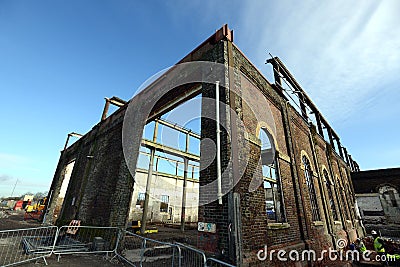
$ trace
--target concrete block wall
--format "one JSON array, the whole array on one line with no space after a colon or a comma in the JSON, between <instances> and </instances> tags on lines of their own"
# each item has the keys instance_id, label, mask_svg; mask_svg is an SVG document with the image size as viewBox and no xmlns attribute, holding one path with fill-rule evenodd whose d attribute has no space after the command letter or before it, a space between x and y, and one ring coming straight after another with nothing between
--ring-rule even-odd
<instances>
[{"instance_id":1,"label":"concrete block wall","mask_svg":"<svg viewBox=\"0 0 400 267\"><path fill-rule=\"evenodd\" d=\"M151 189L151 198L149 202L148 218L153 222L176 223L181 221L181 212L183 184L183 180L182 177L174 177L160 173L159 174L153 173ZM199 186L199 182L196 180L188 179L186 195L187 205L185 212L185 222L197 222L198 216ZM139 207L136 207L136 205L139 193L145 193L145 188L137 186L135 186L130 206L129 221L138 220L142 219L143 210ZM160 212L160 203L162 195L167 195L169 198L168 208L172 208L172 219L168 212ZM135 176L137 183L145 186L147 178L147 170L137 170Z\"/></svg>"},{"instance_id":2,"label":"concrete block wall","mask_svg":"<svg viewBox=\"0 0 400 267\"><path fill-rule=\"evenodd\" d=\"M362 219L368 231L372 228L376 228L391 225L390 227L399 229L400 213L400 178L400 168L392 168L390 169L383 169L363 171L352 173L351 176L357 198L358 205ZM368 213L368 211L373 211L376 213Z\"/></svg>"}]
</instances>

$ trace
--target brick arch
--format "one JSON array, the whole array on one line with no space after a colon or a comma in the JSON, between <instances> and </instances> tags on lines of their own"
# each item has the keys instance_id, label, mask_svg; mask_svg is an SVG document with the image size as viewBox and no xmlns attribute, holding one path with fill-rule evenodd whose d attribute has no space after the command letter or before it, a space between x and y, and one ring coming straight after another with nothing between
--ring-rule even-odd
<instances>
[{"instance_id":1,"label":"brick arch","mask_svg":"<svg viewBox=\"0 0 400 267\"><path fill-rule=\"evenodd\" d=\"M261 129L265 129L265 131L269 138L276 152L280 152L279 148L274 132L270 126L266 122L262 121L259 121L256 128L256 135L258 138L261 130Z\"/></svg>"},{"instance_id":2,"label":"brick arch","mask_svg":"<svg viewBox=\"0 0 400 267\"><path fill-rule=\"evenodd\" d=\"M324 173L324 171L326 171L328 175L328 178L329 182L333 184L334 184L333 181L334 183L334 179L329 175L329 172L327 168L323 163L321 166L321 174L325 174ZM323 176L322 179L323 177L323 182L327 182L325 181L325 177L326 176L322 175Z\"/></svg>"},{"instance_id":3,"label":"brick arch","mask_svg":"<svg viewBox=\"0 0 400 267\"><path fill-rule=\"evenodd\" d=\"M380 183L382 184L378 184L375 189L376 191L376 192L380 193L380 189L384 187L390 187L396 190L396 193L399 193L399 189L396 185L389 183Z\"/></svg>"},{"instance_id":4,"label":"brick arch","mask_svg":"<svg viewBox=\"0 0 400 267\"><path fill-rule=\"evenodd\" d=\"M315 168L313 166L310 156L308 155L306 151L302 150L301 151L300 156L301 164L302 168L304 168L304 164L302 158L303 160L303 156L305 156L308 160L310 164L311 169L313 173L314 176Z\"/></svg>"}]
</instances>

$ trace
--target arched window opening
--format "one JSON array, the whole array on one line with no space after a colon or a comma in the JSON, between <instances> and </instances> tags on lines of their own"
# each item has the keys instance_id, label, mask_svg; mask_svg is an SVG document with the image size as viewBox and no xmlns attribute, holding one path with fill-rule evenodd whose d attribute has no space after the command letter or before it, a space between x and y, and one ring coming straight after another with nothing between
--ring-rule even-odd
<instances>
[{"instance_id":1,"label":"arched window opening","mask_svg":"<svg viewBox=\"0 0 400 267\"><path fill-rule=\"evenodd\" d=\"M343 219L347 220L350 218L347 203L344 192L344 187L343 187L340 179L339 176L336 175L337 192L339 192L339 193L341 204L339 204L339 206L342 210L342 215Z\"/></svg>"},{"instance_id":2,"label":"arched window opening","mask_svg":"<svg viewBox=\"0 0 400 267\"><path fill-rule=\"evenodd\" d=\"M269 137L265 130L261 128L259 138L261 141L261 153L262 171L264 191L265 195L266 211L267 217L269 221L274 222L284 222L285 220L283 200L283 196L279 176L279 171L277 168L277 164L276 159L273 152L273 148Z\"/></svg>"},{"instance_id":3,"label":"arched window opening","mask_svg":"<svg viewBox=\"0 0 400 267\"><path fill-rule=\"evenodd\" d=\"M310 162L308 158L304 155L302 157L302 161L304 166L304 170L306 182L308 188L312 213L312 217L313 221L320 221L320 213L318 207L316 192L314 184L313 173L312 171Z\"/></svg>"},{"instance_id":4,"label":"arched window opening","mask_svg":"<svg viewBox=\"0 0 400 267\"><path fill-rule=\"evenodd\" d=\"M333 195L332 186L333 186L329 178L329 177L328 173L326 169L324 169L323 172L324 177L326 181L326 185L328 194L329 202L332 213L333 218L336 222L338 219L338 215L335 203L334 204L334 199Z\"/></svg>"}]
</instances>

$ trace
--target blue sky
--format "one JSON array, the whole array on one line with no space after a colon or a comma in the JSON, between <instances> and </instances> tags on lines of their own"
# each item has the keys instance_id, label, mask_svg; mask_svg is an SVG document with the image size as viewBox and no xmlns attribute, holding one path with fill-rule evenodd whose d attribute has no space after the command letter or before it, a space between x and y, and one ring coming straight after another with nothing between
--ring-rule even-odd
<instances>
[{"instance_id":1,"label":"blue sky","mask_svg":"<svg viewBox=\"0 0 400 267\"><path fill-rule=\"evenodd\" d=\"M10 196L14 183L18 179L14 195L48 190L67 134L72 131L86 134L100 119L105 97L117 96L128 100L143 82L157 72L174 64L225 23L234 31L235 43L267 77L271 78L271 67L264 64L269 52L280 57L322 112L339 135L343 143L363 169L399 167L400 143L398 136L400 111L399 107L400 93L398 89L400 68L400 15L400 2L395 0L377 1L366 0L352 1L339 0L331 1L254 1L193 1L152 1L112 0L61 1L0 0L0 89L1 95L0 116L0 196Z\"/></svg>"}]
</instances>

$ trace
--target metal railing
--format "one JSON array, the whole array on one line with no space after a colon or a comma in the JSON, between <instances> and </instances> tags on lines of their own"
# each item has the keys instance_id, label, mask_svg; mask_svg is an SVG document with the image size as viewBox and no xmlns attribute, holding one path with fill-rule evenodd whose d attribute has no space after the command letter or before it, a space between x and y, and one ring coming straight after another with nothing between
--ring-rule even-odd
<instances>
[{"instance_id":1,"label":"metal railing","mask_svg":"<svg viewBox=\"0 0 400 267\"><path fill-rule=\"evenodd\" d=\"M180 247L174 244L159 241L137 235L128 231L122 231L124 234L124 238L120 245L119 249L117 249L117 256L125 262L133 266L181 266L181 254Z\"/></svg>"},{"instance_id":2,"label":"metal railing","mask_svg":"<svg viewBox=\"0 0 400 267\"><path fill-rule=\"evenodd\" d=\"M207 267L207 258L204 252L202 251L187 245L180 243L176 242L175 244L179 246L181 249L182 261L182 265L180 266L187 267Z\"/></svg>"},{"instance_id":3,"label":"metal railing","mask_svg":"<svg viewBox=\"0 0 400 267\"><path fill-rule=\"evenodd\" d=\"M210 267L237 267L234 265L232 265L228 263L222 261L214 258L208 258L207 261L207 266Z\"/></svg>"},{"instance_id":4,"label":"metal railing","mask_svg":"<svg viewBox=\"0 0 400 267\"><path fill-rule=\"evenodd\" d=\"M168 243L141 236L128 231L122 230L121 233L121 240L116 251L116 255L120 259L132 266L138 266L143 267L152 266L193 267L235 267L235 266L214 258L208 258L204 252L196 248L178 242L172 243Z\"/></svg>"},{"instance_id":5,"label":"metal railing","mask_svg":"<svg viewBox=\"0 0 400 267\"><path fill-rule=\"evenodd\" d=\"M148 267L146 266L167 267L235 267L232 265L214 258L208 258L204 252L193 247L180 243L169 243L156 240L141 236L128 231L113 227L77 226L63 226L59 228L55 226L0 231L0 266L10 266L36 260L43 259L47 266L46 258L53 254L58 255L58 260L61 255L83 253L87 254L92 253L113 253L114 257L119 259L132 266Z\"/></svg>"},{"instance_id":6,"label":"metal railing","mask_svg":"<svg viewBox=\"0 0 400 267\"><path fill-rule=\"evenodd\" d=\"M88 253L114 253L118 246L119 237L120 233L120 229L116 227L107 227L85 226L73 226L74 229L71 232L71 226L63 226L58 229L56 244L55 242L53 253L57 255L67 254Z\"/></svg>"},{"instance_id":7,"label":"metal railing","mask_svg":"<svg viewBox=\"0 0 400 267\"><path fill-rule=\"evenodd\" d=\"M24 229L20 229L0 231L0 266L9 266L35 260L43 259L47 265L46 257L50 256L53 252L54 244L57 238L58 228L55 226L50 226L48 227L43 227Z\"/></svg>"},{"instance_id":8,"label":"metal railing","mask_svg":"<svg viewBox=\"0 0 400 267\"><path fill-rule=\"evenodd\" d=\"M0 231L0 266L10 266L30 261L43 259L47 266L46 258L53 254L58 255L58 260L62 254L91 253L115 253L119 239L120 229L115 227L74 226L74 230L70 231L71 226L63 226L59 228L54 226Z\"/></svg>"}]
</instances>

